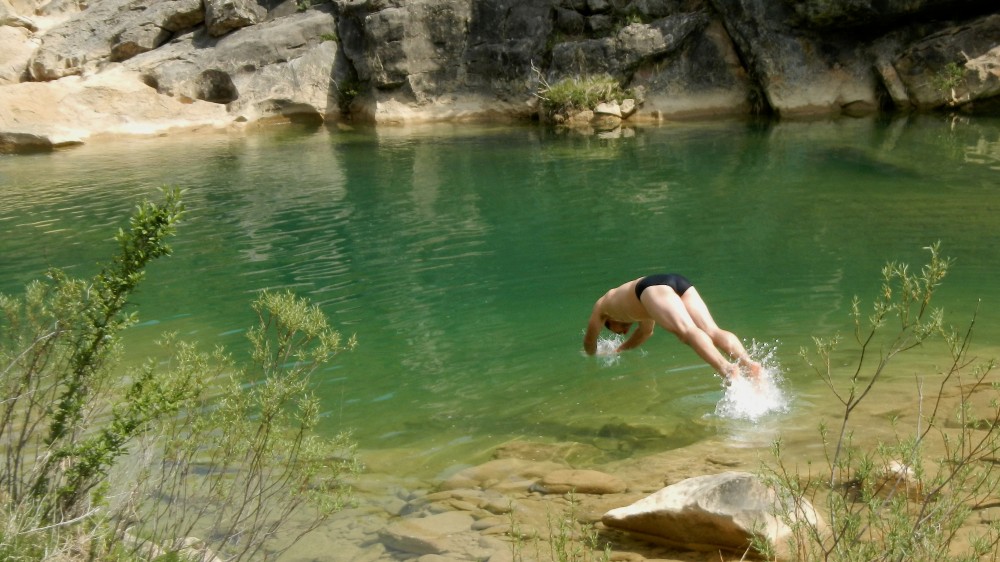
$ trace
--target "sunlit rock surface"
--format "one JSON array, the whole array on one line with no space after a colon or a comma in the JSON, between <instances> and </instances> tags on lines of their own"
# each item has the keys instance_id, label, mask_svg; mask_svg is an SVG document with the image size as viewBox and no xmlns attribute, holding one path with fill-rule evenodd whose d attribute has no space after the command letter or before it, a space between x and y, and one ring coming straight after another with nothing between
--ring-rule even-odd
<instances>
[{"instance_id":1,"label":"sunlit rock surface","mask_svg":"<svg viewBox=\"0 0 1000 562\"><path fill-rule=\"evenodd\" d=\"M199 101L219 105L233 124L272 120L324 122L352 119L384 124L443 121L544 119L547 88L567 78L605 74L628 91L641 93L631 114L622 118L635 123L694 117L764 114L786 117L942 109L995 112L1000 91L1000 8L993 2L974 0L930 0L898 2L730 0L587 2L572 0L336 0L325 2L286 0L113 0L85 3L60 0L0 0L0 126L5 150L18 150L20 139L50 138L54 147L110 132L161 132L166 126L158 116L143 124L144 105L172 106L178 128L218 125L217 111L205 111ZM32 87L41 97L69 102L81 116L87 103L95 116L121 110L123 117L105 128L101 119L81 119L68 127L63 110L11 112L25 82L48 85ZM108 103L117 89L106 89L97 101L88 87L70 89L59 80L78 75L85 85L119 65L138 74L150 92L122 89L123 99ZM617 127L602 110L597 117L563 116L560 120L602 133Z\"/></svg>"}]
</instances>

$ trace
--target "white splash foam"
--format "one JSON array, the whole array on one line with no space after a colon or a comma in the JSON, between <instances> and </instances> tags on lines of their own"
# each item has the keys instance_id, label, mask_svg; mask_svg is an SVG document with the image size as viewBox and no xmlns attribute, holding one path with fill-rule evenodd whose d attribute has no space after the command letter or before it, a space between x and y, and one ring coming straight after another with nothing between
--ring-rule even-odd
<instances>
[{"instance_id":1,"label":"white splash foam","mask_svg":"<svg viewBox=\"0 0 1000 562\"><path fill-rule=\"evenodd\" d=\"M780 367L775 357L776 348L767 344L759 344L754 341L747 351L751 357L761 363L762 369L757 381L742 376L727 383L723 397L716 406L716 415L723 418L755 422L769 414L787 412L789 405L789 399L781 386L783 380Z\"/></svg>"},{"instance_id":2,"label":"white splash foam","mask_svg":"<svg viewBox=\"0 0 1000 562\"><path fill-rule=\"evenodd\" d=\"M614 334L612 335L603 335L598 338L596 354L605 366L617 364L620 360L620 354L616 351L620 345L624 342L624 335Z\"/></svg>"}]
</instances>

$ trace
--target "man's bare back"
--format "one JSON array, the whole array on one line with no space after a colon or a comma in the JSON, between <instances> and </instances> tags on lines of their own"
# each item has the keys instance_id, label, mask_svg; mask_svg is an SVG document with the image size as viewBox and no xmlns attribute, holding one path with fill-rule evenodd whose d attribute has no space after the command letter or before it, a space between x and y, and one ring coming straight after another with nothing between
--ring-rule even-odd
<instances>
[{"instance_id":1,"label":"man's bare back","mask_svg":"<svg viewBox=\"0 0 1000 562\"><path fill-rule=\"evenodd\" d=\"M597 304L600 308L605 320L609 319L620 322L633 322L652 319L635 294L635 285L643 278L638 278L608 291L598 300Z\"/></svg>"}]
</instances>

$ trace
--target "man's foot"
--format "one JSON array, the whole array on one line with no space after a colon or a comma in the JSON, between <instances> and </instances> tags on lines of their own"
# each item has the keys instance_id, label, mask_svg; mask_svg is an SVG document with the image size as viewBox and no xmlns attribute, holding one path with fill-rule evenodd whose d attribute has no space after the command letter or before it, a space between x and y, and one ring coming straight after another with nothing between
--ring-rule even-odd
<instances>
[{"instance_id":1,"label":"man's foot","mask_svg":"<svg viewBox=\"0 0 1000 562\"><path fill-rule=\"evenodd\" d=\"M761 364L747 358L745 359L740 359L739 363L744 367L749 378L755 380L759 379L763 368Z\"/></svg>"},{"instance_id":2,"label":"man's foot","mask_svg":"<svg viewBox=\"0 0 1000 562\"><path fill-rule=\"evenodd\" d=\"M732 381L742 376L742 371L737 363L728 363L722 370L722 374L728 381Z\"/></svg>"}]
</instances>

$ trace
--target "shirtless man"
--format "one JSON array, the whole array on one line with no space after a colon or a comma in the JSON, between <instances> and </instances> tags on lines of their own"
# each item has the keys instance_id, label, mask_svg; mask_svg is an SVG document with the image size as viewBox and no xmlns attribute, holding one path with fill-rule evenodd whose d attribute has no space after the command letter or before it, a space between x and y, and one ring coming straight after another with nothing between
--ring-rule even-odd
<instances>
[{"instance_id":1,"label":"shirtless man","mask_svg":"<svg viewBox=\"0 0 1000 562\"><path fill-rule=\"evenodd\" d=\"M583 342L586 353L593 356L596 352L598 336L603 326L620 335L627 334L633 323L638 323L638 327L626 341L619 346L618 352L638 347L652 334L655 325L661 326L689 346L718 373L730 379L740 376L742 366L753 379L759 376L761 365L750 358L744 347L735 335L718 327L697 291L685 277L675 274L659 274L636 279L608 291L594 305ZM736 362L729 362L718 349L727 353Z\"/></svg>"}]
</instances>

